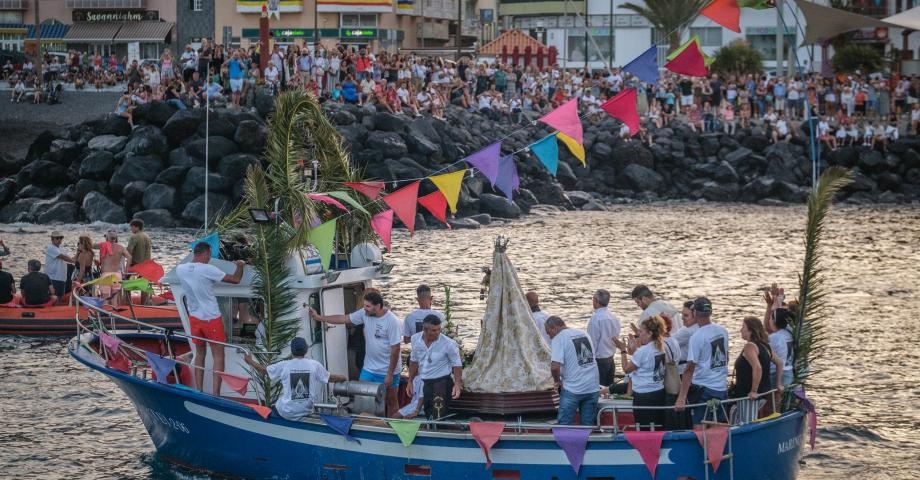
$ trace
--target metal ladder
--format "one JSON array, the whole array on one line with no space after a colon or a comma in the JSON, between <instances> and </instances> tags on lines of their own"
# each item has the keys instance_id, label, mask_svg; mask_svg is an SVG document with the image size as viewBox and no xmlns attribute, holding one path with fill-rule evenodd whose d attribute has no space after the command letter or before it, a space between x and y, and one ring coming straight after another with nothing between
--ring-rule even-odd
<instances>
[{"instance_id":1,"label":"metal ladder","mask_svg":"<svg viewBox=\"0 0 920 480\"><path fill-rule=\"evenodd\" d=\"M727 420L729 415L725 410L723 405L717 400L711 402L707 406L704 415L704 419L702 423L705 425L728 425L728 436L727 440L728 448L728 452L721 457L721 461L729 460L729 479L734 480L732 436L731 425L722 423L718 421L718 411L721 410ZM708 452L708 436L703 434L703 463L705 475L705 480L710 480L709 466L712 462L707 458ZM712 416L712 420L705 419L710 415L710 411Z\"/></svg>"}]
</instances>

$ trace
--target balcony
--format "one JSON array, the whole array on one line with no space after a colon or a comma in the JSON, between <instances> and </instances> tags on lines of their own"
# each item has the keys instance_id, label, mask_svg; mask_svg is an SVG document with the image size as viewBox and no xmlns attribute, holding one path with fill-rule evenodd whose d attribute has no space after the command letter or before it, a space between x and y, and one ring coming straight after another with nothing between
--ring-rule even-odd
<instances>
[{"instance_id":1,"label":"balcony","mask_svg":"<svg viewBox=\"0 0 920 480\"><path fill-rule=\"evenodd\" d=\"M27 10L27 0L0 0L0 10Z\"/></svg>"},{"instance_id":2,"label":"balcony","mask_svg":"<svg viewBox=\"0 0 920 480\"><path fill-rule=\"evenodd\" d=\"M146 0L66 0L66 7L72 9L141 9L146 8Z\"/></svg>"},{"instance_id":3,"label":"balcony","mask_svg":"<svg viewBox=\"0 0 920 480\"><path fill-rule=\"evenodd\" d=\"M456 20L457 16L457 0L417 0L414 6L414 9L411 15L416 16L421 16L432 19L451 20Z\"/></svg>"}]
</instances>

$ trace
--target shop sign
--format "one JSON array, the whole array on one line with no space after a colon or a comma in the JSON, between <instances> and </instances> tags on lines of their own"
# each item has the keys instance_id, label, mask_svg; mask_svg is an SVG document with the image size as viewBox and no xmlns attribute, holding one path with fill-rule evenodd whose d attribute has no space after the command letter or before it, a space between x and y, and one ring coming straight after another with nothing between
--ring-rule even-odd
<instances>
[{"instance_id":1,"label":"shop sign","mask_svg":"<svg viewBox=\"0 0 920 480\"><path fill-rule=\"evenodd\" d=\"M377 29L346 29L342 28L341 31L341 38L373 38L377 37Z\"/></svg>"},{"instance_id":2,"label":"shop sign","mask_svg":"<svg viewBox=\"0 0 920 480\"><path fill-rule=\"evenodd\" d=\"M75 22L101 22L124 21L159 21L159 12L154 10L73 10L71 19Z\"/></svg>"},{"instance_id":3,"label":"shop sign","mask_svg":"<svg viewBox=\"0 0 920 480\"><path fill-rule=\"evenodd\" d=\"M853 34L852 40L863 42L886 42L888 39L888 29L885 27L880 27L876 28L872 28L856 30Z\"/></svg>"}]
</instances>

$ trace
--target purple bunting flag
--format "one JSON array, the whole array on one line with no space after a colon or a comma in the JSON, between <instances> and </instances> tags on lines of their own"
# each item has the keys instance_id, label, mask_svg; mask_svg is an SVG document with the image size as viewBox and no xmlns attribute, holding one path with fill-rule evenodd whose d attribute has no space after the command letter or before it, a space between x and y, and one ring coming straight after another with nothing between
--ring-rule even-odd
<instances>
[{"instance_id":1,"label":"purple bunting flag","mask_svg":"<svg viewBox=\"0 0 920 480\"><path fill-rule=\"evenodd\" d=\"M498 177L501 152L501 140L482 149L463 159L465 161L482 172L489 180L493 187Z\"/></svg>"},{"instance_id":2,"label":"purple bunting flag","mask_svg":"<svg viewBox=\"0 0 920 480\"><path fill-rule=\"evenodd\" d=\"M552 431L556 442L565 453L574 471L578 474L583 461L587 443L591 430L586 428L581 429L575 428L553 428Z\"/></svg>"},{"instance_id":3,"label":"purple bunting flag","mask_svg":"<svg viewBox=\"0 0 920 480\"><path fill-rule=\"evenodd\" d=\"M112 354L116 353L121 342L118 338L109 335L103 332L99 332L98 335L100 341Z\"/></svg>"},{"instance_id":4,"label":"purple bunting flag","mask_svg":"<svg viewBox=\"0 0 920 480\"><path fill-rule=\"evenodd\" d=\"M794 391L795 396L801 400L801 408L806 411L808 416L809 436L809 446L813 451L816 439L817 417L816 409L813 403L807 397L804 388L801 388Z\"/></svg>"},{"instance_id":5,"label":"purple bunting flag","mask_svg":"<svg viewBox=\"0 0 920 480\"><path fill-rule=\"evenodd\" d=\"M499 165L499 171L498 176L495 182L495 187L504 193L509 202L512 202L512 192L520 187L520 182L516 166L512 155L508 155L501 158Z\"/></svg>"},{"instance_id":6,"label":"purple bunting flag","mask_svg":"<svg viewBox=\"0 0 920 480\"><path fill-rule=\"evenodd\" d=\"M148 362L148 363L153 370L156 376L156 380L158 383L169 384L168 379L169 374L172 373L173 369L176 364L176 361L168 358L163 357L148 351L149 352L145 352Z\"/></svg>"},{"instance_id":7,"label":"purple bunting flag","mask_svg":"<svg viewBox=\"0 0 920 480\"><path fill-rule=\"evenodd\" d=\"M360 444L361 442L349 433L353 421L353 417L345 417L330 415L320 414L321 419L332 429L338 433L339 433L349 441L352 441Z\"/></svg>"}]
</instances>

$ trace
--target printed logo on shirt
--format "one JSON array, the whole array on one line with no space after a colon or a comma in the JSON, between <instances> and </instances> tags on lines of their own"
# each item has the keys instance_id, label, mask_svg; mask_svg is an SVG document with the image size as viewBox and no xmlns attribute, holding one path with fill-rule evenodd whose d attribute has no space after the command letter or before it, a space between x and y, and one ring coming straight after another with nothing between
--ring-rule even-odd
<instances>
[{"instance_id":1,"label":"printed logo on shirt","mask_svg":"<svg viewBox=\"0 0 920 480\"><path fill-rule=\"evenodd\" d=\"M724 345L724 340L721 335L710 342L711 349L710 362L710 369L726 367L727 363L727 356Z\"/></svg>"},{"instance_id":2,"label":"printed logo on shirt","mask_svg":"<svg viewBox=\"0 0 920 480\"><path fill-rule=\"evenodd\" d=\"M584 336L572 338L573 345L575 350L578 361L580 367L595 363L594 362L594 354L588 337Z\"/></svg>"},{"instance_id":3,"label":"printed logo on shirt","mask_svg":"<svg viewBox=\"0 0 920 480\"><path fill-rule=\"evenodd\" d=\"M652 380L653 378L653 382L660 382L664 381L666 371L665 354L661 353L655 355L655 365Z\"/></svg>"},{"instance_id":4,"label":"printed logo on shirt","mask_svg":"<svg viewBox=\"0 0 920 480\"><path fill-rule=\"evenodd\" d=\"M386 339L385 324L382 322L376 322L374 329L374 338L379 340L380 339Z\"/></svg>"},{"instance_id":5,"label":"printed logo on shirt","mask_svg":"<svg viewBox=\"0 0 920 480\"><path fill-rule=\"evenodd\" d=\"M415 333L418 333L423 331L423 322L421 321L416 321L415 324Z\"/></svg>"},{"instance_id":6,"label":"printed logo on shirt","mask_svg":"<svg viewBox=\"0 0 920 480\"><path fill-rule=\"evenodd\" d=\"M309 387L310 383L310 372L304 372L292 371L289 376L289 379L291 391L291 401L308 400L310 397Z\"/></svg>"}]
</instances>

